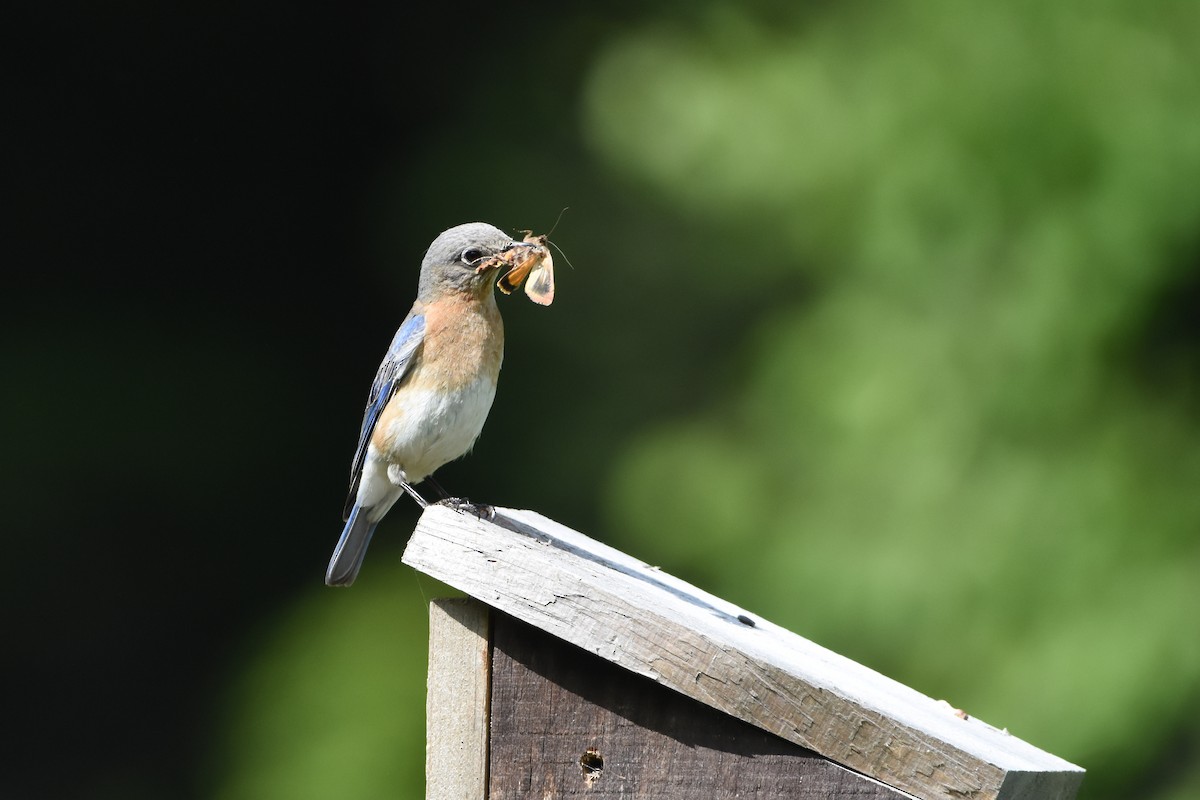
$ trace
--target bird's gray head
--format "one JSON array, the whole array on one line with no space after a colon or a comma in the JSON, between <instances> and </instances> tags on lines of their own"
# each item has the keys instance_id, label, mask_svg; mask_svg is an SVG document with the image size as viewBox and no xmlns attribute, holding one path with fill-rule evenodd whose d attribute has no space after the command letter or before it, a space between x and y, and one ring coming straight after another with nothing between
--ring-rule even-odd
<instances>
[{"instance_id":1,"label":"bird's gray head","mask_svg":"<svg viewBox=\"0 0 1200 800\"><path fill-rule=\"evenodd\" d=\"M486 260L512 247L514 243L512 237L490 224L477 222L456 226L441 233L430 246L423 259L418 290L418 300L428 302L448 292L467 293L482 296L491 293L491 284L495 277L493 269L477 270Z\"/></svg>"}]
</instances>

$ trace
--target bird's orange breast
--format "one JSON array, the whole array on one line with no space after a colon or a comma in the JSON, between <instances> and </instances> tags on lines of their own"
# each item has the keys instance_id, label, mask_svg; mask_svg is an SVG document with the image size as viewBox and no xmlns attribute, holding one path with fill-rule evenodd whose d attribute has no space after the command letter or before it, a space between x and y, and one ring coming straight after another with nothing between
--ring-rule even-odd
<instances>
[{"instance_id":1,"label":"bird's orange breast","mask_svg":"<svg viewBox=\"0 0 1200 800\"><path fill-rule=\"evenodd\" d=\"M425 333L419 365L410 378L422 388L456 391L476 382L482 377L490 377L494 383L498 377L503 355L503 324L493 296L479 298L468 295L454 295L425 306Z\"/></svg>"}]
</instances>

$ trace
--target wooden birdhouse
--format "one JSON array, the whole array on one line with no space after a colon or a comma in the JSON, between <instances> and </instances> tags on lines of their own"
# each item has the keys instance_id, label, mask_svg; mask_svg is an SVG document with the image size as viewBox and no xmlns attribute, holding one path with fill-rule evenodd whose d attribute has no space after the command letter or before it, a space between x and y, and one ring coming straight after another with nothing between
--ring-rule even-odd
<instances>
[{"instance_id":1,"label":"wooden birdhouse","mask_svg":"<svg viewBox=\"0 0 1200 800\"><path fill-rule=\"evenodd\" d=\"M532 512L498 509L494 523L434 505L425 511L403 557L405 563L475 598L434 601L431 608L427 728L427 796L428 800L507 800L511 798L704 798L789 798L1070 800L1077 792L1084 770L622 553Z\"/></svg>"}]
</instances>

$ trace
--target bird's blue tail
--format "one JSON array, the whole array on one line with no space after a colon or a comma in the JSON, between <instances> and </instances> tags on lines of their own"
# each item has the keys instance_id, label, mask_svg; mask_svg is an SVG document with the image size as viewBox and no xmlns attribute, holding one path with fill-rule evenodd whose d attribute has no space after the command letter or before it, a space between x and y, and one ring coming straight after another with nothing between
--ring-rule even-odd
<instances>
[{"instance_id":1,"label":"bird's blue tail","mask_svg":"<svg viewBox=\"0 0 1200 800\"><path fill-rule=\"evenodd\" d=\"M356 504L351 511L329 564L325 580L328 586L348 586L353 583L359 571L372 536L379 522L369 522L365 510Z\"/></svg>"}]
</instances>

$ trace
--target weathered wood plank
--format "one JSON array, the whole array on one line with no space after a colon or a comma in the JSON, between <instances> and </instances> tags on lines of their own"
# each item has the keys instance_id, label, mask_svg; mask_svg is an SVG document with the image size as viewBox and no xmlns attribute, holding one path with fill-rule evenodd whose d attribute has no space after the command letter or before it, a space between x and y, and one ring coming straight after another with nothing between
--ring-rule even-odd
<instances>
[{"instance_id":1,"label":"weathered wood plank","mask_svg":"<svg viewBox=\"0 0 1200 800\"><path fill-rule=\"evenodd\" d=\"M639 798L643 800L715 800L734 797L749 800L824 800L832 797L862 800L912 800L912 796L840 766L823 757L659 685L504 614L496 613L493 635L489 800L524 800L528 798Z\"/></svg>"},{"instance_id":2,"label":"weathered wood plank","mask_svg":"<svg viewBox=\"0 0 1200 800\"><path fill-rule=\"evenodd\" d=\"M425 511L404 554L404 562L501 610L618 665L920 798L970 797L979 800L1067 800L1075 796L1083 770L975 719L962 720L932 699L534 512L499 509L495 524L437 505Z\"/></svg>"},{"instance_id":3,"label":"weathered wood plank","mask_svg":"<svg viewBox=\"0 0 1200 800\"><path fill-rule=\"evenodd\" d=\"M426 800L482 800L486 797L490 663L489 608L471 599L434 599L430 606L427 718Z\"/></svg>"}]
</instances>

